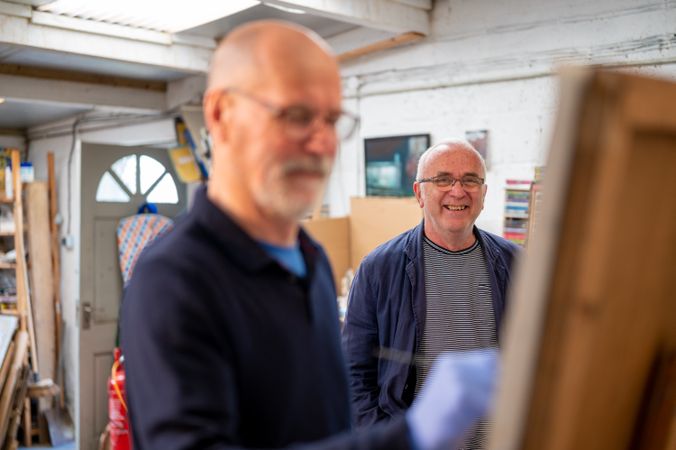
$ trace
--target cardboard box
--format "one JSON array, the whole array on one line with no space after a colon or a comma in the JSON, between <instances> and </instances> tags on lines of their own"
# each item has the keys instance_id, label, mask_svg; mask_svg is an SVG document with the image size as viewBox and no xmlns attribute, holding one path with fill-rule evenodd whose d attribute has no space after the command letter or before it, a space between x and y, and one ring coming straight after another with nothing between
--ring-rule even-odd
<instances>
[{"instance_id":1,"label":"cardboard box","mask_svg":"<svg viewBox=\"0 0 676 450\"><path fill-rule=\"evenodd\" d=\"M352 197L351 202L351 215L347 217L333 218L321 218L305 221L303 225L307 232L323 246L331 262L337 290L340 290L341 280L348 268L357 269L362 259L375 248L388 240L417 225L422 219L422 212L414 197Z\"/></svg>"},{"instance_id":2,"label":"cardboard box","mask_svg":"<svg viewBox=\"0 0 676 450\"><path fill-rule=\"evenodd\" d=\"M308 220L303 223L303 226L308 233L323 246L331 263L337 291L340 292L340 282L350 265L350 240L349 217L341 217L339 218L320 218Z\"/></svg>"}]
</instances>

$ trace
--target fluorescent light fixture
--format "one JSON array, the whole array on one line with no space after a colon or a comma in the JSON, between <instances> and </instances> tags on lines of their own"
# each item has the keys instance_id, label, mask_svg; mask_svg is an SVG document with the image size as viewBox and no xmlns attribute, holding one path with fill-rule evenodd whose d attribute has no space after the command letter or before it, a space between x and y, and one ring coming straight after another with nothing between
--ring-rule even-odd
<instances>
[{"instance_id":1,"label":"fluorescent light fixture","mask_svg":"<svg viewBox=\"0 0 676 450\"><path fill-rule=\"evenodd\" d=\"M73 17L173 33L192 28L239 12L259 4L257 0L231 0L225 1L203 0L125 0L103 1L81 0L57 0L46 5L40 6L38 10Z\"/></svg>"},{"instance_id":2,"label":"fluorescent light fixture","mask_svg":"<svg viewBox=\"0 0 676 450\"><path fill-rule=\"evenodd\" d=\"M264 5L273 8L286 12L294 14L304 14L307 12L306 11L299 9L280 5L271 3L263 2Z\"/></svg>"}]
</instances>

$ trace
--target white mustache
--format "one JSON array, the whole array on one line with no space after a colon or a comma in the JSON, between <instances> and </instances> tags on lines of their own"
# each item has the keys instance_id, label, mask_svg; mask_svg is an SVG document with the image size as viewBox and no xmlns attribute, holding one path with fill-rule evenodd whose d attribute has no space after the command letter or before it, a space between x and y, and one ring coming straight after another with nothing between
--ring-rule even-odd
<instances>
[{"instance_id":1,"label":"white mustache","mask_svg":"<svg viewBox=\"0 0 676 450\"><path fill-rule=\"evenodd\" d=\"M297 172L313 172L325 177L329 175L332 167L332 163L330 159L326 158L300 158L285 162L281 168L284 175L288 175Z\"/></svg>"}]
</instances>

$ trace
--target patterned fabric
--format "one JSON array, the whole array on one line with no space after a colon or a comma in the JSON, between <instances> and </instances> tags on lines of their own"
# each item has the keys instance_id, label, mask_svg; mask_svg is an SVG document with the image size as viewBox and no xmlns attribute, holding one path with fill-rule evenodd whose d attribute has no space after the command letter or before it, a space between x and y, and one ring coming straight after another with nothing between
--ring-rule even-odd
<instances>
[{"instance_id":1,"label":"patterned fabric","mask_svg":"<svg viewBox=\"0 0 676 450\"><path fill-rule=\"evenodd\" d=\"M119 255L119 261L124 284L126 286L130 279L137 260L141 252L150 242L163 233L170 230L173 226L172 219L156 214L137 214L135 215L121 219L117 228L117 240Z\"/></svg>"},{"instance_id":2,"label":"patterned fabric","mask_svg":"<svg viewBox=\"0 0 676 450\"><path fill-rule=\"evenodd\" d=\"M483 252L478 240L469 248L459 251L450 251L436 244L425 236L423 248L426 302L426 318L419 351L421 365L417 371L416 395L421 388L434 361L440 353L447 351L463 351L487 348L497 348L497 336L490 281L490 277Z\"/></svg>"},{"instance_id":3,"label":"patterned fabric","mask_svg":"<svg viewBox=\"0 0 676 450\"><path fill-rule=\"evenodd\" d=\"M449 251L424 237L423 253L424 259L425 288L427 304L425 326L420 346L421 364L417 371L416 395L423 384L434 360L443 351L461 351L485 348L497 348L498 344L495 318L489 274L484 254L478 240L470 248L459 251ZM458 450L478 450L486 448L486 440L490 423L485 420L481 420Z\"/></svg>"}]
</instances>

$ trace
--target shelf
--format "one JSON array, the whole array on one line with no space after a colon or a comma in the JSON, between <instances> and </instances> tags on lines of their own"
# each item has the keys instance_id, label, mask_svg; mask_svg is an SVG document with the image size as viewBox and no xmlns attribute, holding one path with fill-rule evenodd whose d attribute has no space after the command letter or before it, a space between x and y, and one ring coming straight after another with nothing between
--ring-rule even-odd
<instances>
[{"instance_id":1,"label":"shelf","mask_svg":"<svg viewBox=\"0 0 676 450\"><path fill-rule=\"evenodd\" d=\"M507 185L505 188L505 203L503 221L503 237L513 242L523 246L527 240L527 236L530 208L530 190L532 182L529 180L506 180Z\"/></svg>"},{"instance_id":2,"label":"shelf","mask_svg":"<svg viewBox=\"0 0 676 450\"><path fill-rule=\"evenodd\" d=\"M20 260L8 262L0 261L0 270L3 276L13 270L16 284L16 295L0 295L0 314L15 314L18 310L19 322L19 328L24 331L33 326L27 319L29 310L28 301L27 265L24 261L25 254L24 231L23 222L24 218L22 193L24 185L21 181L20 174L20 152L16 149L10 149L11 163L11 168L12 195L7 196L5 191L0 192L0 205L7 205L1 209L6 210L9 205L14 223L12 227L8 227L3 216L2 231L0 231L0 241L8 245L10 239L13 239L13 248ZM36 346L32 335L30 347ZM32 365L37 360L31 359ZM32 369L37 372L36 367Z\"/></svg>"}]
</instances>

